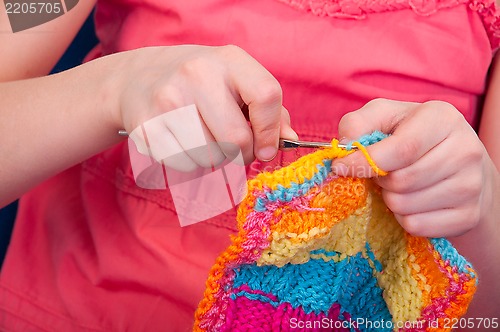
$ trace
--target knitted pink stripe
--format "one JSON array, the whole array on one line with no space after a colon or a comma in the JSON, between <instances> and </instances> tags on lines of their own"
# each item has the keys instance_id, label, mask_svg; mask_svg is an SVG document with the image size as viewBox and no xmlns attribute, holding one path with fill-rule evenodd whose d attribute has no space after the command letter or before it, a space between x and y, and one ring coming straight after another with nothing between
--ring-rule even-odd
<instances>
[{"instance_id":1,"label":"knitted pink stripe","mask_svg":"<svg viewBox=\"0 0 500 332\"><path fill-rule=\"evenodd\" d=\"M450 266L449 261L444 262L444 266L438 261L436 261L440 270L449 280L449 286L444 297L436 298L433 299L431 304L422 310L422 320L429 322L434 321L439 318L447 317L445 310L449 308L452 302L456 302L458 295L466 293L464 286L471 278L467 274L458 272L458 269L455 265L451 270L451 272L446 268ZM426 331L426 324L422 324L425 325L420 329L415 328L409 329L405 329L405 331ZM458 282L454 279L458 274Z\"/></svg>"},{"instance_id":2,"label":"knitted pink stripe","mask_svg":"<svg viewBox=\"0 0 500 332\"><path fill-rule=\"evenodd\" d=\"M341 321L349 321L351 317L348 313L342 313L343 319L339 319L340 313L340 305L334 304L327 315L323 313L317 314L313 312L309 314L305 313L302 308L293 308L290 303L283 303L276 307L269 303L256 300L252 300L244 296L240 296L234 300L231 299L228 306L228 315L224 331L252 331L257 329L263 331L284 331L282 332L307 330L308 331L331 331L332 327L339 326L335 331L349 331L349 328L342 328ZM257 291L251 291L255 294L261 294L269 298L269 294ZM298 328L307 326L302 324L311 324L306 328Z\"/></svg>"}]
</instances>

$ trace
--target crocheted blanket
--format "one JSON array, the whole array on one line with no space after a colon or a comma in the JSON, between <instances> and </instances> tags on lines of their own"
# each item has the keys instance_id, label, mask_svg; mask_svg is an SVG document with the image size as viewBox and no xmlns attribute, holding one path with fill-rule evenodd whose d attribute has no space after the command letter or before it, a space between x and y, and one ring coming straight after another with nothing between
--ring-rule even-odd
<instances>
[{"instance_id":1,"label":"crocheted blanket","mask_svg":"<svg viewBox=\"0 0 500 332\"><path fill-rule=\"evenodd\" d=\"M384 204L378 187L369 179L338 177L331 172L331 160L353 152L337 148L338 141L334 140L331 148L316 151L273 173L265 172L248 181L248 194L239 207L237 218L239 232L232 239L232 245L219 256L209 275L206 292L196 313L195 331L318 331L322 330L347 331L440 331L449 329L451 319L460 317L465 313L475 291L477 279L471 266L445 238L425 238L412 236L401 227ZM381 136L371 135L363 138L362 143L368 145L379 140Z\"/></svg>"}]
</instances>

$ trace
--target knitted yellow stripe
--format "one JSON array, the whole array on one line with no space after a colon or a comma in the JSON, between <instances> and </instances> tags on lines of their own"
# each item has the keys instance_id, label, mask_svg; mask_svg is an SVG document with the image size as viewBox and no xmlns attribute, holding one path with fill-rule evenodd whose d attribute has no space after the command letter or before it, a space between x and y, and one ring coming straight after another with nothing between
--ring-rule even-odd
<instances>
[{"instance_id":1,"label":"knitted yellow stripe","mask_svg":"<svg viewBox=\"0 0 500 332\"><path fill-rule=\"evenodd\" d=\"M339 221L345 218L360 206L365 204L368 189L365 188L365 179L340 177L322 186L319 192L312 191L313 196L306 208L319 209L308 211L298 211L297 208L290 207L275 211L275 221L279 219L279 223L272 224L271 230L284 234L288 233L299 234L307 232L313 227L325 228L329 228Z\"/></svg>"},{"instance_id":2,"label":"knitted yellow stripe","mask_svg":"<svg viewBox=\"0 0 500 332\"><path fill-rule=\"evenodd\" d=\"M206 283L206 289L195 316L194 331L203 331L199 326L200 320L210 309L216 301L216 294L221 291L219 281L223 276L226 267L228 263L236 261L239 255L243 251L242 245L247 237L247 232L243 227L247 217L254 208L256 197L252 194L256 191L262 191L264 184L272 190L276 190L279 186L290 187L291 183L301 184L308 179L312 178L317 172L317 165L323 165L323 160L330 160L344 157L354 152L354 150L346 150L338 147L338 140L333 139L331 148L321 149L313 153L294 162L288 166L275 171L273 173L265 172L259 174L253 179L247 181L248 194L238 208L237 219L239 232L236 236L232 237L232 244L217 258L216 262L212 268ZM365 150L364 154L370 164L378 174L380 170ZM347 216L356 209L351 207L350 209L345 209ZM343 201L342 197L338 197L339 201Z\"/></svg>"},{"instance_id":3,"label":"knitted yellow stripe","mask_svg":"<svg viewBox=\"0 0 500 332\"><path fill-rule=\"evenodd\" d=\"M409 266L401 263L406 261L408 257L407 247L407 243L404 230L394 218L392 214L387 213L387 209L382 199L381 194L374 191L372 203L372 218L367 228L367 241L376 258L384 267L383 272L375 271L375 275L381 288L384 289L384 299L391 314L394 322L416 321L420 316L419 308L422 308L421 301L421 291L415 279Z\"/></svg>"},{"instance_id":4,"label":"knitted yellow stripe","mask_svg":"<svg viewBox=\"0 0 500 332\"><path fill-rule=\"evenodd\" d=\"M342 158L355 152L355 150L348 150L338 147L338 139L333 139L330 148L320 149L304 158L301 158L288 166L277 170L272 173L266 172L258 174L255 178L248 181L248 190L252 191L256 189L261 191L263 182L272 190L276 190L279 186L289 187L293 181L298 184L302 184L306 180L311 178L317 171L316 165L322 165L324 160L330 160L338 158ZM363 154L374 171L381 176L387 175L387 173L378 167L362 144L354 141L353 146L357 147Z\"/></svg>"},{"instance_id":5,"label":"knitted yellow stripe","mask_svg":"<svg viewBox=\"0 0 500 332\"><path fill-rule=\"evenodd\" d=\"M270 265L282 266L287 263L300 264L309 260L311 250L322 248L354 255L364 249L365 239L363 235L366 231L365 226L361 221L366 209L368 190L365 185L366 179L338 178L321 187L321 192L315 194L307 208L316 208L323 209L323 211L298 211L292 208L277 210L278 214L274 217L277 222L271 226L270 246L262 254L258 261L258 265ZM357 250L349 250L348 244L351 248L355 246Z\"/></svg>"}]
</instances>

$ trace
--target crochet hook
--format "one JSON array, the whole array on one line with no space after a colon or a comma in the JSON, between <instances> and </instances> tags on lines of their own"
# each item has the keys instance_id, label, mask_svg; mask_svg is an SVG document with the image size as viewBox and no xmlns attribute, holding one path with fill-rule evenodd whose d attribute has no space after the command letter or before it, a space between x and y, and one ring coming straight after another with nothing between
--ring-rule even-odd
<instances>
[{"instance_id":1,"label":"crochet hook","mask_svg":"<svg viewBox=\"0 0 500 332\"><path fill-rule=\"evenodd\" d=\"M331 142L323 142L303 141L299 141L287 139L282 139L282 137L279 141L279 149L281 150L285 149L308 148L324 148L331 147ZM119 130L118 133L121 136L128 136L128 133L124 130ZM342 149L347 149L347 144L338 144L338 147ZM351 149L356 149L358 148L352 145Z\"/></svg>"},{"instance_id":2,"label":"crochet hook","mask_svg":"<svg viewBox=\"0 0 500 332\"><path fill-rule=\"evenodd\" d=\"M326 147L324 148L330 147L332 146L331 142L324 142L302 141L298 141L286 139L280 139L279 142L279 148L281 149L300 148L319 148ZM337 146L342 149L346 149L349 147L345 144L340 144L340 142ZM352 145L351 149L357 149L357 147L353 146Z\"/></svg>"}]
</instances>

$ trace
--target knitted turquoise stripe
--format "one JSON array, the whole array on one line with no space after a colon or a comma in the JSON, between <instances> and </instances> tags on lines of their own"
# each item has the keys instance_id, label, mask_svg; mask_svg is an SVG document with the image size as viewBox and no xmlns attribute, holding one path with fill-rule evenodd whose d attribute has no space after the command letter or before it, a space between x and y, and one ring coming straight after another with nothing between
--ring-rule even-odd
<instances>
[{"instance_id":1,"label":"knitted turquoise stripe","mask_svg":"<svg viewBox=\"0 0 500 332\"><path fill-rule=\"evenodd\" d=\"M475 274L467 269L468 267L472 268L472 265L462 256L458 252L448 240L444 238L432 238L429 239L431 243L435 249L441 256L444 261L449 261L451 266L456 266L458 271L462 273L465 273L469 275L473 278L475 277ZM477 278L476 283L477 285Z\"/></svg>"},{"instance_id":2,"label":"knitted turquoise stripe","mask_svg":"<svg viewBox=\"0 0 500 332\"><path fill-rule=\"evenodd\" d=\"M353 149L353 145L351 145L355 142L358 142L365 146L368 146L376 143L390 136L386 134L379 131L375 131L370 134L366 135L365 135L356 140L347 143L346 145L346 149L349 150Z\"/></svg>"},{"instance_id":3,"label":"knitted turquoise stripe","mask_svg":"<svg viewBox=\"0 0 500 332\"><path fill-rule=\"evenodd\" d=\"M280 268L273 265L265 266L259 266L255 264L243 265L233 270L236 274L234 281L233 288L237 289L243 285L247 286L251 289L274 295L278 301L272 300L262 295L240 292L232 295L233 300L239 296L252 295L248 298L262 300L276 307L283 303L288 302L295 308L302 307L306 314L313 312L327 314L332 305L336 303L340 304L343 309L351 315L352 319L361 318L375 320L391 320L392 318L382 296L382 291L378 285L368 260L359 253L338 262L326 262L322 259L311 259L303 264L288 264Z\"/></svg>"},{"instance_id":4,"label":"knitted turquoise stripe","mask_svg":"<svg viewBox=\"0 0 500 332\"><path fill-rule=\"evenodd\" d=\"M272 300L269 296L267 296L264 294L259 294L251 293L247 291L239 291L238 293L234 293L230 295L231 300L236 300L236 298L244 296L251 300L254 300L262 302L271 304L275 308L279 306L281 302L276 301Z\"/></svg>"},{"instance_id":5,"label":"knitted turquoise stripe","mask_svg":"<svg viewBox=\"0 0 500 332\"><path fill-rule=\"evenodd\" d=\"M278 185L276 190L266 193L266 198L258 197L253 210L261 212L266 211L265 205L270 201L273 202L277 201L286 202L290 202L293 198L306 195L309 190L315 186L319 185L325 181L331 171L331 160L324 160L322 165L317 165L318 170L313 177L304 181L304 183L300 184L292 182L288 188L281 185Z\"/></svg>"}]
</instances>

